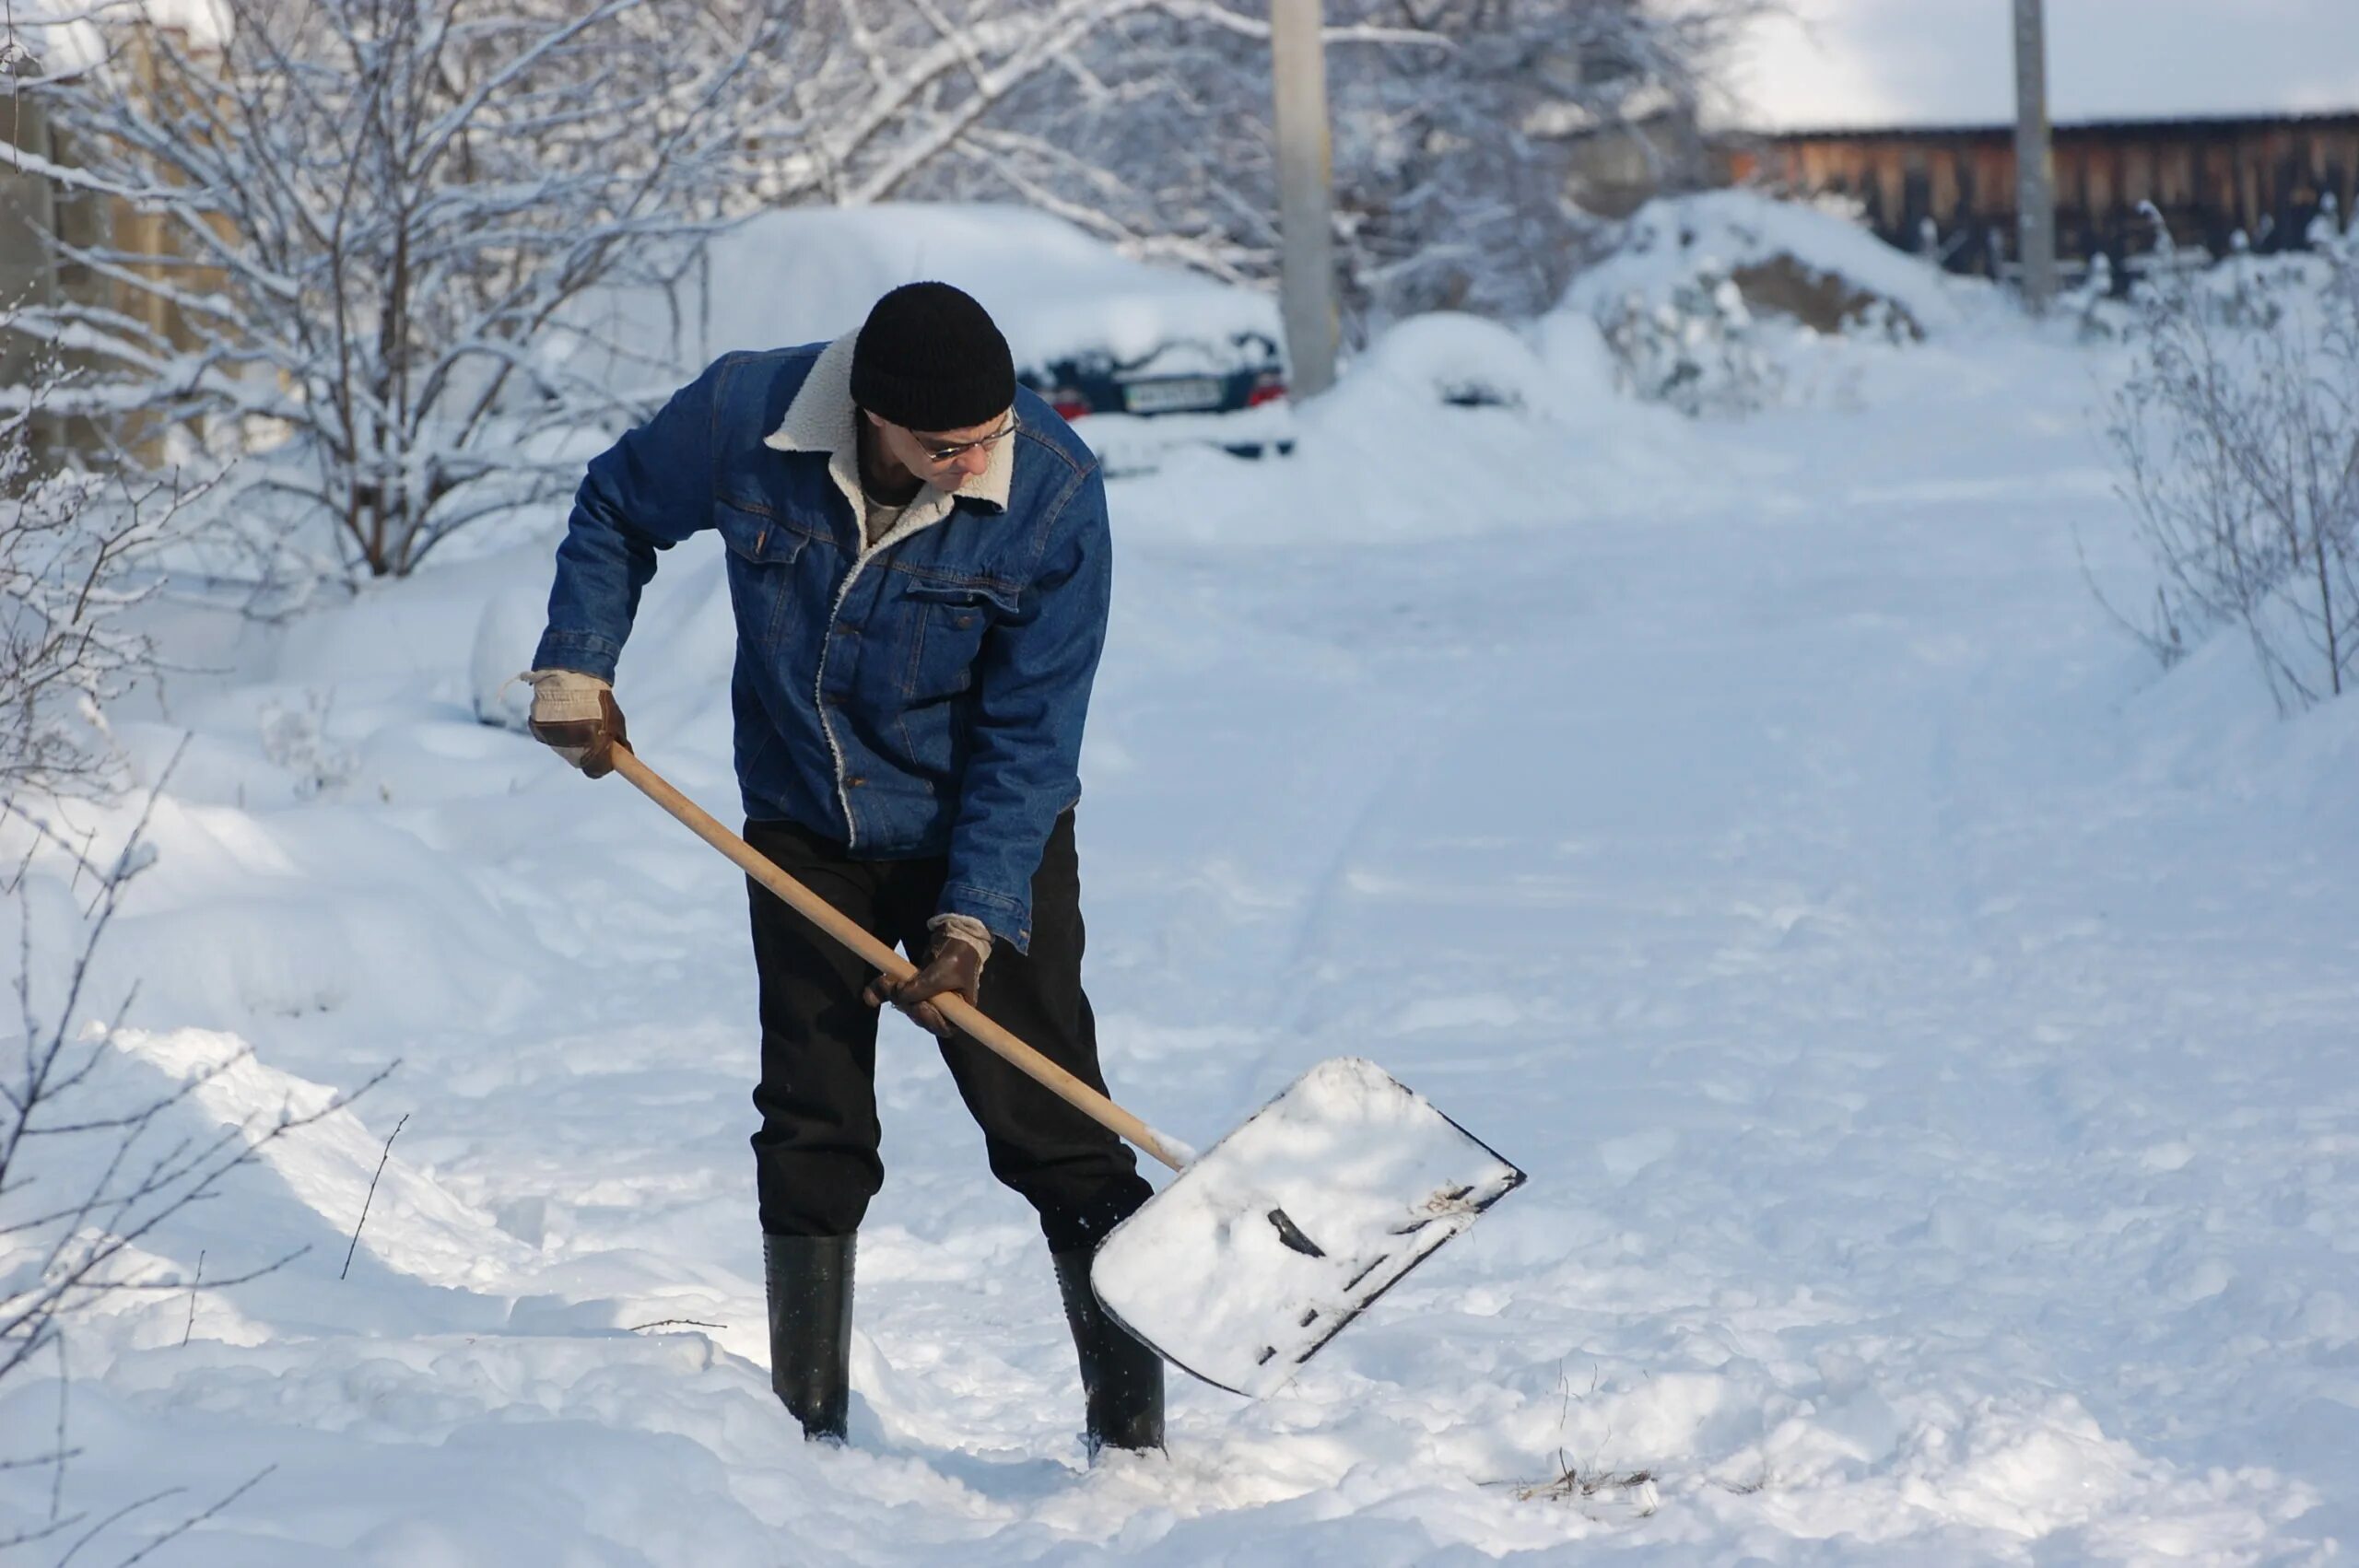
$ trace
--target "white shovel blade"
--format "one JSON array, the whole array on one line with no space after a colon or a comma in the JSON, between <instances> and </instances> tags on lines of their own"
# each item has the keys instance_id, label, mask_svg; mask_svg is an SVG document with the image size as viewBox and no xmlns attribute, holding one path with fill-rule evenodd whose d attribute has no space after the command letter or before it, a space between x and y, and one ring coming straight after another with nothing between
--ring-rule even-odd
<instances>
[{"instance_id":1,"label":"white shovel blade","mask_svg":"<svg viewBox=\"0 0 2359 1568\"><path fill-rule=\"evenodd\" d=\"M1340 1057L1320 1063L1205 1153L1108 1236L1093 1264L1093 1285L1106 1310L1168 1360L1205 1381L1259 1398L1284 1386L1308 1359L1374 1299L1525 1178L1523 1174L1370 1061Z\"/></svg>"}]
</instances>

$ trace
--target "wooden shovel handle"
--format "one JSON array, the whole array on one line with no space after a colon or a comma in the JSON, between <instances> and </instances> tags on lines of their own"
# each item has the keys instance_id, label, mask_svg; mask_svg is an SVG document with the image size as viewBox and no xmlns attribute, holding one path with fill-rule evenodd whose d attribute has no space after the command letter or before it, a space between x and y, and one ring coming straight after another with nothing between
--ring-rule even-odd
<instances>
[{"instance_id":1,"label":"wooden shovel handle","mask_svg":"<svg viewBox=\"0 0 2359 1568\"><path fill-rule=\"evenodd\" d=\"M611 752L614 769L752 877L848 949L898 981L916 973L911 963L758 852L655 773L625 744L617 743ZM930 1000L953 1024L1103 1126L1120 1135L1174 1171L1183 1170L1190 1157L1185 1146L1165 1136L950 992Z\"/></svg>"}]
</instances>

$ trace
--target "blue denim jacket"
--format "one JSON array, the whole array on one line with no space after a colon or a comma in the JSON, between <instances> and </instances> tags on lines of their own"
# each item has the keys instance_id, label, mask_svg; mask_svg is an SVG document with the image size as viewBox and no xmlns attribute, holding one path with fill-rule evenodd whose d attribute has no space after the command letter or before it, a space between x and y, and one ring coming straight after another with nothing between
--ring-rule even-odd
<instances>
[{"instance_id":1,"label":"blue denim jacket","mask_svg":"<svg viewBox=\"0 0 2359 1568\"><path fill-rule=\"evenodd\" d=\"M836 837L861 858L948 857L939 912L970 915L1022 951L1029 947L1031 882L1055 819L1079 799L1078 752L1110 602L1110 540L1102 479L1093 454L1036 394L1017 391L1018 433L994 450L992 468L954 497L928 486L877 544L866 545L860 511L848 336L833 344L724 357L587 467L557 557L547 625L534 664L611 678L658 552L710 527L721 532L738 635L734 677L734 756L745 813Z\"/></svg>"}]
</instances>

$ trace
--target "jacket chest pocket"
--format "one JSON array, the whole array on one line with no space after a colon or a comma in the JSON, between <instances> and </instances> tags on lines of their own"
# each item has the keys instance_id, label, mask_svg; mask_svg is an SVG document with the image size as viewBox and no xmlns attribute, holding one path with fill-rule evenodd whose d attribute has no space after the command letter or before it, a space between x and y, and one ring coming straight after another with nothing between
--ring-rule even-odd
<instances>
[{"instance_id":1,"label":"jacket chest pocket","mask_svg":"<svg viewBox=\"0 0 2359 1568\"><path fill-rule=\"evenodd\" d=\"M734 614L741 638L765 649L775 647L787 626L792 598L793 565L808 542L806 535L769 514L722 503L715 507L712 519L727 550L727 572Z\"/></svg>"},{"instance_id":2,"label":"jacket chest pocket","mask_svg":"<svg viewBox=\"0 0 2359 1568\"><path fill-rule=\"evenodd\" d=\"M900 683L905 694L921 700L944 698L963 692L973 684L973 671L985 634L999 618L1014 614L1017 606L1014 592L993 585L913 583L901 590L910 649Z\"/></svg>"}]
</instances>

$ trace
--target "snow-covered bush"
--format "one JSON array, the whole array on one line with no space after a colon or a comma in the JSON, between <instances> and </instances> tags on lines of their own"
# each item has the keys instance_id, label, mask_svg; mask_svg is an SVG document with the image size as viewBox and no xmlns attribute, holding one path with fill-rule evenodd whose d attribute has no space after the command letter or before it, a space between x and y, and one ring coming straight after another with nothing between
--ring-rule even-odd
<instances>
[{"instance_id":1,"label":"snow-covered bush","mask_svg":"<svg viewBox=\"0 0 2359 1568\"><path fill-rule=\"evenodd\" d=\"M691 0L488 3L485 0L217 0L218 37L197 41L142 19L139 4L98 9L107 53L92 65L38 81L56 157L24 156L61 187L112 203L124 218L88 242L53 236L59 260L98 285L22 314L19 325L72 347L90 366L80 404L163 465L243 454L243 501L219 514L281 577L402 574L469 523L571 483L579 460L560 437L588 421L628 418L608 388L526 346L557 330L562 305L598 282L682 264L722 190L739 135L732 98L745 59L678 47Z\"/></svg>"},{"instance_id":2,"label":"snow-covered bush","mask_svg":"<svg viewBox=\"0 0 2359 1568\"><path fill-rule=\"evenodd\" d=\"M2298 709L2341 692L2359 668L2359 260L2340 250L2261 263L2247 254L2207 275L2160 266L2137 292L2130 371L2110 402L2107 429L2121 484L2160 582L2139 635L2167 665L2218 628L2240 626L2248 637L2282 711Z\"/></svg>"},{"instance_id":3,"label":"snow-covered bush","mask_svg":"<svg viewBox=\"0 0 2359 1568\"><path fill-rule=\"evenodd\" d=\"M2321 196L2319 207L2305 228L2305 242L2309 249L2323 253L2338 253L2346 251L2353 243L2353 233L2345 228L2338 199L2331 192Z\"/></svg>"},{"instance_id":4,"label":"snow-covered bush","mask_svg":"<svg viewBox=\"0 0 2359 1568\"><path fill-rule=\"evenodd\" d=\"M1636 290L1625 297L1619 308L1600 322L1601 330L1615 357L1622 387L1643 399L1666 403L1689 415L1745 414L1773 403L1780 383L1778 369L1758 339L1754 318L1734 282L1717 262L1707 261L1673 287L1668 298L1656 304Z\"/></svg>"},{"instance_id":5,"label":"snow-covered bush","mask_svg":"<svg viewBox=\"0 0 2359 1568\"><path fill-rule=\"evenodd\" d=\"M2283 321L2285 307L2278 295L2297 279L2282 269L2270 266L2253 254L2248 236L2240 228L2232 233L2230 253L2203 282L2202 296L2219 321L2232 328L2268 331Z\"/></svg>"},{"instance_id":6,"label":"snow-covered bush","mask_svg":"<svg viewBox=\"0 0 2359 1568\"><path fill-rule=\"evenodd\" d=\"M2063 311L2076 322L2079 338L2085 343L2109 341L2120 335L2122 307L2115 300L2116 276L2110 258L2101 251L2091 257L2085 275L2078 287L2062 297L2060 302Z\"/></svg>"},{"instance_id":7,"label":"snow-covered bush","mask_svg":"<svg viewBox=\"0 0 2359 1568\"><path fill-rule=\"evenodd\" d=\"M300 707L278 702L264 706L260 715L260 736L263 753L269 761L295 775L297 798L308 799L334 791L350 780L359 763L352 749L331 739L327 731L334 694L307 689Z\"/></svg>"}]
</instances>

